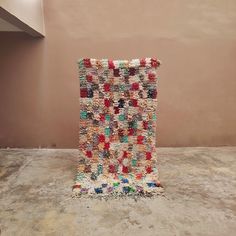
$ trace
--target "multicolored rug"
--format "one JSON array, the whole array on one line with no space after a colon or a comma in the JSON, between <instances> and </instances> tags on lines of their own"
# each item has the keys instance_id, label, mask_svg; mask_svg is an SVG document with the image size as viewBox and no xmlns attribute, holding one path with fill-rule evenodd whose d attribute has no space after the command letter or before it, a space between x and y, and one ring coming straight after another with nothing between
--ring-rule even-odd
<instances>
[{"instance_id":1,"label":"multicolored rug","mask_svg":"<svg viewBox=\"0 0 236 236\"><path fill-rule=\"evenodd\" d=\"M80 90L80 127L79 148L81 152L81 156L79 160L78 171L73 189L74 193L79 196L84 195L98 195L102 196L107 195L151 195L160 193L162 188L158 178L158 171L157 158L155 146L156 138L156 131L157 81L157 75L156 71L161 62L152 58L145 59L124 60L90 59L81 59L78 63L79 68Z\"/></svg>"}]
</instances>

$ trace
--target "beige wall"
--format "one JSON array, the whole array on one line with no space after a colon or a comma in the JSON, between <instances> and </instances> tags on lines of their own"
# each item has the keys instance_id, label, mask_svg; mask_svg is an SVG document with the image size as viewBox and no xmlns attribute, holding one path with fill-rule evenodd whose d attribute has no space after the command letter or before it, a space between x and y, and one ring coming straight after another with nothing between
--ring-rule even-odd
<instances>
[{"instance_id":1,"label":"beige wall","mask_svg":"<svg viewBox=\"0 0 236 236\"><path fill-rule=\"evenodd\" d=\"M0 7L1 7L6 10L10 13L29 26L38 32L43 35L45 34L44 21L43 12L42 8L43 8L42 0L0 0Z\"/></svg>"},{"instance_id":2,"label":"beige wall","mask_svg":"<svg viewBox=\"0 0 236 236\"><path fill-rule=\"evenodd\" d=\"M162 60L163 64L160 69L159 96L158 142L159 146L203 146L236 145L236 6L236 0L206 0L202 1L190 0L174 1L158 0L123 0L119 1L101 0L97 1L79 0L51 0L44 2L46 33L46 39L33 39L22 33L0 33L0 40L1 49L0 64L0 145L15 147L76 147L78 142L79 98L79 83L77 79L77 59L83 57L125 59L156 56Z\"/></svg>"}]
</instances>

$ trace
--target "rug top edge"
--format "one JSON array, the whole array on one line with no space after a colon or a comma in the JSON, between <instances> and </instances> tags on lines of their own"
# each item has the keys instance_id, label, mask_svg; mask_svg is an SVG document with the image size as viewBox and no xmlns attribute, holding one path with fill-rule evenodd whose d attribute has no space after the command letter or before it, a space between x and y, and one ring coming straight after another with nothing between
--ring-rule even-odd
<instances>
[{"instance_id":1,"label":"rug top edge","mask_svg":"<svg viewBox=\"0 0 236 236\"><path fill-rule=\"evenodd\" d=\"M144 58L127 60L121 59L103 59L85 58L79 58L77 62L80 68L84 67L88 68L91 67L109 68L113 69L115 68L136 67L158 67L162 64L160 60L156 58Z\"/></svg>"}]
</instances>

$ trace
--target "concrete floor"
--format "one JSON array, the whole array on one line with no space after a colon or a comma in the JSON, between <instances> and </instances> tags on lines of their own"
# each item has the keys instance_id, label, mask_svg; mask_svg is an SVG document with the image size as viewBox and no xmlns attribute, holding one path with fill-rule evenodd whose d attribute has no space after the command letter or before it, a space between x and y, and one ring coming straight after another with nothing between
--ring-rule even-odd
<instances>
[{"instance_id":1,"label":"concrete floor","mask_svg":"<svg viewBox=\"0 0 236 236\"><path fill-rule=\"evenodd\" d=\"M71 236L76 235L114 235L152 235L171 236L175 235L230 236L236 235L236 147L226 147L222 148L158 148L162 184L165 188L165 196L161 196L151 199L141 199L136 202L131 199L101 201L88 199L72 199L70 195L77 164L78 150L34 150L18 149L0 150L0 235L20 235L24 236L45 235L67 235Z\"/></svg>"}]
</instances>

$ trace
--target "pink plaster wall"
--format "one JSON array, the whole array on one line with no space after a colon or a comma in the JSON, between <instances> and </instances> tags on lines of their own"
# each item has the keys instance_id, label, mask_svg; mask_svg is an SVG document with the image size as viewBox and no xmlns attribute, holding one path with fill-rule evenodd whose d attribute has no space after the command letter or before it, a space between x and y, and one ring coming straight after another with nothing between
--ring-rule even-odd
<instances>
[{"instance_id":1,"label":"pink plaster wall","mask_svg":"<svg viewBox=\"0 0 236 236\"><path fill-rule=\"evenodd\" d=\"M46 37L42 39L36 39L21 33L0 33L0 147L51 147L66 148L77 147L78 142L79 110L79 82L77 78L77 59L83 57L122 59L127 59L143 57L159 57L163 63L159 71L160 76L159 91L158 146L207 146L236 145L236 4L235 0L207 0L203 1L187 0L175 0L171 1L157 0L123 0L119 1L101 0L97 1L79 0L51 0L44 2Z\"/></svg>"}]
</instances>

